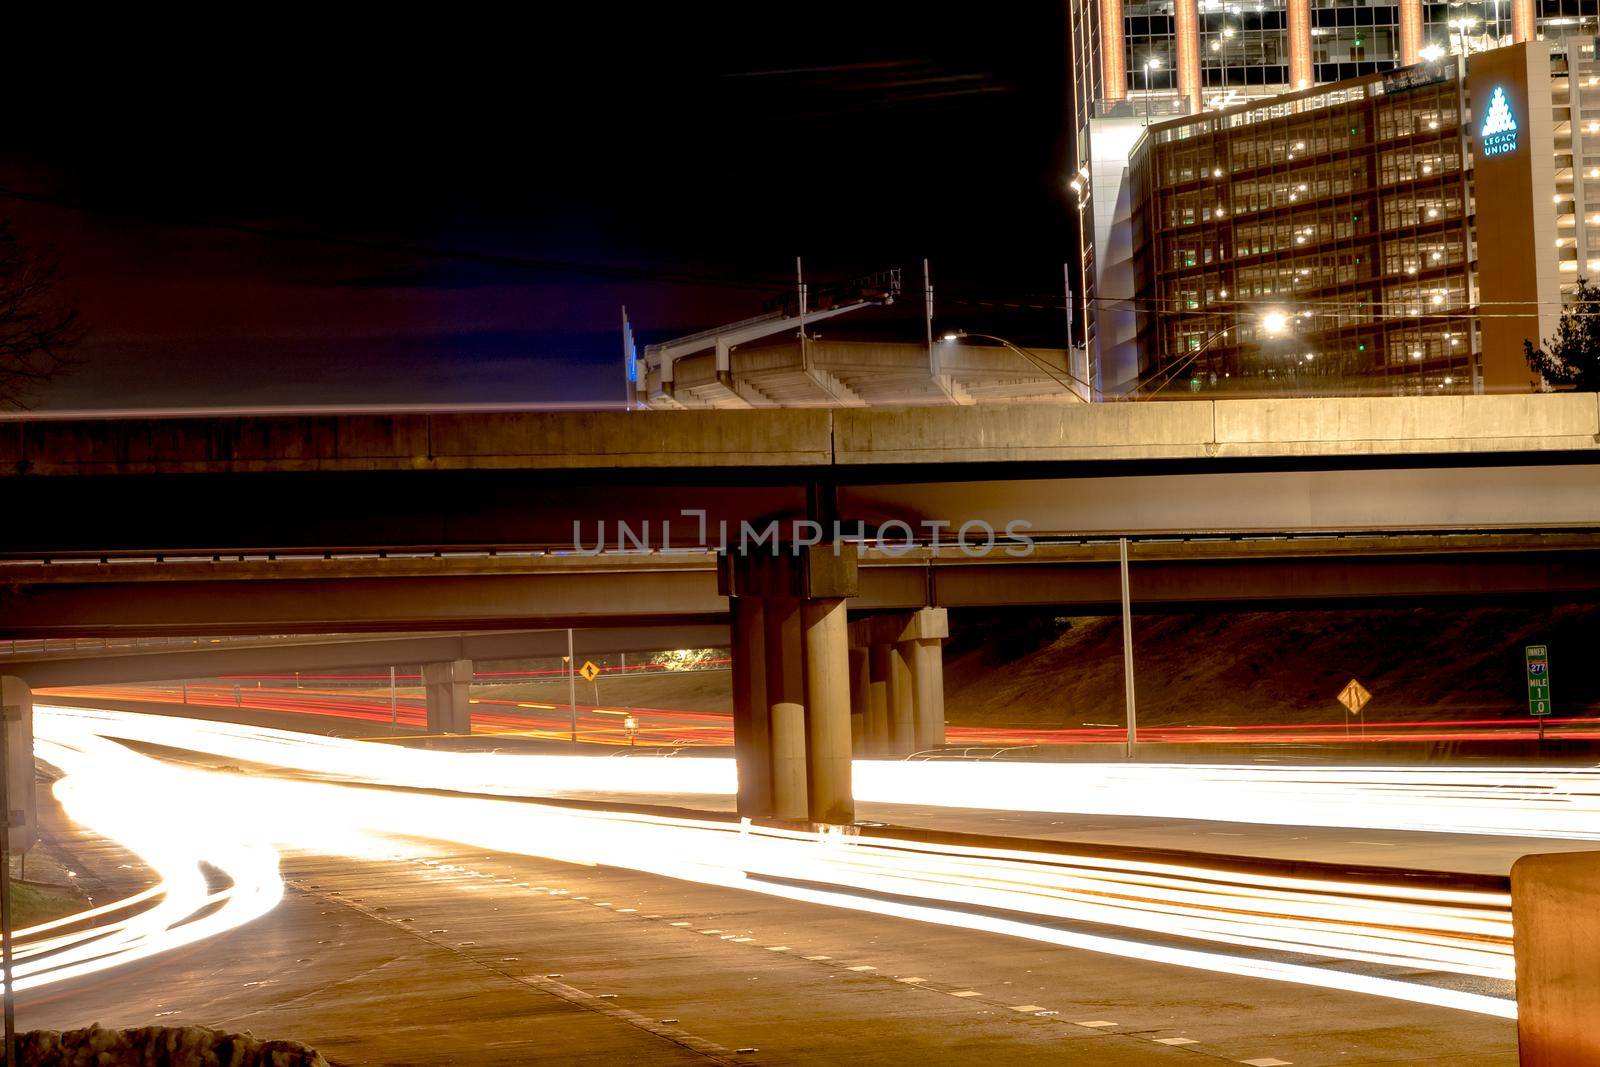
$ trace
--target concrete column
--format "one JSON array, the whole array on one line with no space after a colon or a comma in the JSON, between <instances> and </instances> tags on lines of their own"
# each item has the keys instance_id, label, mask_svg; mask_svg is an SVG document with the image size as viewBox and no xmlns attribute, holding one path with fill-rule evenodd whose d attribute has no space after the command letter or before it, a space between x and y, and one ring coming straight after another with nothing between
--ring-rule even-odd
<instances>
[{"instance_id":1,"label":"concrete column","mask_svg":"<svg viewBox=\"0 0 1600 1067\"><path fill-rule=\"evenodd\" d=\"M914 694L914 719L917 750L925 750L943 745L945 741L944 696L942 670L942 642L936 638L918 640L906 643L911 657Z\"/></svg>"},{"instance_id":2,"label":"concrete column","mask_svg":"<svg viewBox=\"0 0 1600 1067\"><path fill-rule=\"evenodd\" d=\"M1175 42L1178 91L1188 100L1189 114L1199 114L1202 106L1201 99L1200 46L1197 0L1175 0Z\"/></svg>"},{"instance_id":3,"label":"concrete column","mask_svg":"<svg viewBox=\"0 0 1600 1067\"><path fill-rule=\"evenodd\" d=\"M731 598L732 688L734 711L734 745L738 783L737 811L743 818L767 818L772 812L771 733L767 688L763 600L756 598Z\"/></svg>"},{"instance_id":4,"label":"concrete column","mask_svg":"<svg viewBox=\"0 0 1600 1067\"><path fill-rule=\"evenodd\" d=\"M31 687L21 678L7 675L0 679L0 703L5 707L5 716L0 728L5 729L7 754L6 779L9 795L2 806L11 814L9 846L14 853L28 850L37 840L38 830L36 773L34 763L33 700Z\"/></svg>"},{"instance_id":5,"label":"concrete column","mask_svg":"<svg viewBox=\"0 0 1600 1067\"><path fill-rule=\"evenodd\" d=\"M867 741L866 727L870 696L870 672L869 655L865 647L850 647L849 654L852 749L853 753L859 755L865 754Z\"/></svg>"},{"instance_id":6,"label":"concrete column","mask_svg":"<svg viewBox=\"0 0 1600 1067\"><path fill-rule=\"evenodd\" d=\"M1100 24L1099 30L1101 58L1102 96L1108 102L1124 101L1127 96L1124 5L1122 0L1099 0Z\"/></svg>"},{"instance_id":7,"label":"concrete column","mask_svg":"<svg viewBox=\"0 0 1600 1067\"><path fill-rule=\"evenodd\" d=\"M1420 62L1420 51L1422 47L1423 17L1421 0L1399 0L1399 65L1408 66Z\"/></svg>"},{"instance_id":8,"label":"concrete column","mask_svg":"<svg viewBox=\"0 0 1600 1067\"><path fill-rule=\"evenodd\" d=\"M852 784L851 677L845 602L841 599L818 599L805 601L802 607L806 685L806 717L808 770L807 781L810 819L816 823L847 824L854 821Z\"/></svg>"},{"instance_id":9,"label":"concrete column","mask_svg":"<svg viewBox=\"0 0 1600 1067\"><path fill-rule=\"evenodd\" d=\"M770 722L772 793L772 815L780 819L803 821L808 818L807 767L805 708L805 671L800 600L788 598L766 598L763 608L767 694Z\"/></svg>"},{"instance_id":10,"label":"concrete column","mask_svg":"<svg viewBox=\"0 0 1600 1067\"><path fill-rule=\"evenodd\" d=\"M869 666L869 676L866 733L867 750L874 755L884 755L890 752L890 723L888 688L890 673L890 648L887 644L870 643L866 649Z\"/></svg>"},{"instance_id":11,"label":"concrete column","mask_svg":"<svg viewBox=\"0 0 1600 1067\"><path fill-rule=\"evenodd\" d=\"M890 751L896 755L904 755L916 751L915 704L912 670L904 643L888 644L888 672L887 696Z\"/></svg>"},{"instance_id":12,"label":"concrete column","mask_svg":"<svg viewBox=\"0 0 1600 1067\"><path fill-rule=\"evenodd\" d=\"M438 734L470 734L471 730L469 687L472 679L473 665L471 660L464 659L422 665L422 678L424 686L428 732Z\"/></svg>"},{"instance_id":13,"label":"concrete column","mask_svg":"<svg viewBox=\"0 0 1600 1067\"><path fill-rule=\"evenodd\" d=\"M1289 75L1291 87L1296 90L1311 87L1314 78L1313 69L1310 0L1287 0L1287 32L1289 55ZM1420 4L1420 0L1410 0L1415 4Z\"/></svg>"},{"instance_id":14,"label":"concrete column","mask_svg":"<svg viewBox=\"0 0 1600 1067\"><path fill-rule=\"evenodd\" d=\"M1536 40L1535 15L1535 0L1511 0L1511 16L1513 43L1523 43Z\"/></svg>"}]
</instances>

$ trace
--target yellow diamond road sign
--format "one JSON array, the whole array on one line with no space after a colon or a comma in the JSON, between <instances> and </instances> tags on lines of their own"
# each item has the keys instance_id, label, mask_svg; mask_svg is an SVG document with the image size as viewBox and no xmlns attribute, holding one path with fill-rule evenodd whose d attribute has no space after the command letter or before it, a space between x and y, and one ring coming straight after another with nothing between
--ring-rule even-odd
<instances>
[{"instance_id":1,"label":"yellow diamond road sign","mask_svg":"<svg viewBox=\"0 0 1600 1067\"><path fill-rule=\"evenodd\" d=\"M587 681L592 683L597 676L601 673L601 669L591 661L586 660L579 670L579 674Z\"/></svg>"},{"instance_id":2,"label":"yellow diamond road sign","mask_svg":"<svg viewBox=\"0 0 1600 1067\"><path fill-rule=\"evenodd\" d=\"M1371 699L1371 693L1363 687L1359 681L1352 678L1338 695L1337 699L1348 709L1351 714L1359 714L1364 707Z\"/></svg>"}]
</instances>

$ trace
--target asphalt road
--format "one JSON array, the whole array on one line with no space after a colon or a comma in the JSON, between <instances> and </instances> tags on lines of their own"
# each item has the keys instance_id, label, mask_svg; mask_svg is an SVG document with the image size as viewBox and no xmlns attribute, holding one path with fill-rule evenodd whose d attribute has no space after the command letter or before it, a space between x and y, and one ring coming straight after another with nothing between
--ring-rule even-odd
<instances>
[{"instance_id":1,"label":"asphalt road","mask_svg":"<svg viewBox=\"0 0 1600 1067\"><path fill-rule=\"evenodd\" d=\"M473 846L379 835L384 847L332 855L291 849L283 859L288 895L273 911L227 933L110 971L22 994L19 1017L23 1027L164 1022L210 1025L308 1041L342 1063L645 1062L874 1062L1058 1059L1094 1064L1235 1062L1254 1064L1514 1063L1515 1024L1489 1015L1223 971L1200 971L946 923L931 923L633 869L539 858L542 843L508 839ZM1520 851L1587 845L1491 836L1294 827L884 804L863 806L862 818L937 829L1214 852L1500 873ZM119 848L67 824L48 804L52 841L101 901L129 895L153 874ZM256 772L207 757L199 765L225 778L254 781ZM1045 922L1059 930L1102 934L1105 928L1083 918ZM384 794L383 807L430 801L414 790ZM1316 966L1359 975L1364 965L1325 958ZM728 802L701 794L673 799L705 809ZM1456 980L1450 985L1504 997L1506 988ZM631 808L642 799L636 794L587 797ZM1135 938L1155 947L1173 940L1145 933ZM647 867L615 851L608 862ZM380 758L391 747L353 745ZM481 811L460 800L462 819Z\"/></svg>"},{"instance_id":2,"label":"asphalt road","mask_svg":"<svg viewBox=\"0 0 1600 1067\"><path fill-rule=\"evenodd\" d=\"M342 1064L691 1063L937 1062L1133 1064L1509 1064L1515 1062L1514 1023L1453 1010L1099 955L966 930L852 912L627 871L405 840L391 859L356 860L292 853L284 859L289 895L272 914L210 941L99 976L21 997L18 1021L25 1027L163 1023L209 1025L305 1040ZM136 883L142 870L124 854L55 821L55 833L89 884Z\"/></svg>"}]
</instances>

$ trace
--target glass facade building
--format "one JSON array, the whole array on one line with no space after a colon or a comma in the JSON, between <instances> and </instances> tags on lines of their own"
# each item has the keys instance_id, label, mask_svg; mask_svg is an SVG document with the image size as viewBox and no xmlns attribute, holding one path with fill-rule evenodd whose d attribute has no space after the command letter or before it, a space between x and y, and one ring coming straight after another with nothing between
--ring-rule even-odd
<instances>
[{"instance_id":1,"label":"glass facade building","mask_svg":"<svg viewBox=\"0 0 1600 1067\"><path fill-rule=\"evenodd\" d=\"M1595 64L1600 0L1505 0L1363 3L1346 0L1068 0L1074 28L1093 36L1071 44L1075 132L1069 200L1082 222L1075 263L1069 263L1078 369L1106 396L1125 391L1208 336L1201 321L1222 303L1300 295L1323 302L1324 354L1272 371L1302 382L1358 375L1372 388L1473 388L1471 331L1444 329L1474 303L1471 176L1455 80L1408 90L1406 103L1384 89L1386 75L1527 40L1545 40L1555 54L1555 185L1562 278L1570 288L1580 273L1600 275L1600 65ZM1137 211L1135 231L1172 247L1138 247L1131 264L1117 230ZM1337 146L1308 114L1342 110L1353 119ZM1224 176L1202 200L1197 159L1203 153ZM1265 141L1307 142L1307 155L1268 157ZM1226 339L1206 348L1207 360L1231 375ZM1145 160L1136 176L1132 145L1147 126ZM1190 321L1154 324L1149 310L1157 305ZM1113 320L1137 310L1137 328ZM1361 218L1336 218L1336 202ZM1333 313L1330 301L1358 305Z\"/></svg>"},{"instance_id":2,"label":"glass facade building","mask_svg":"<svg viewBox=\"0 0 1600 1067\"><path fill-rule=\"evenodd\" d=\"M1128 175L1142 392L1167 396L1226 393L1463 393L1481 389L1482 316L1502 313L1480 290L1480 262L1472 143L1480 137L1488 101L1474 101L1451 59L1266 99L1221 113L1167 121L1146 129L1130 160ZM1591 41L1570 41L1573 53L1550 62L1549 123L1522 122L1525 150L1553 162L1533 196L1549 205L1554 217L1553 248L1540 243L1565 296L1581 277L1600 277L1600 70Z\"/></svg>"},{"instance_id":3,"label":"glass facade building","mask_svg":"<svg viewBox=\"0 0 1600 1067\"><path fill-rule=\"evenodd\" d=\"M1133 238L1139 283L1139 340L1146 393L1342 391L1406 392L1471 389L1476 342L1468 311L1473 302L1473 246L1470 219L1470 158L1462 133L1459 80L1443 64L1432 82L1398 89L1380 74L1280 97L1214 116L1178 120L1151 128L1132 163Z\"/></svg>"}]
</instances>

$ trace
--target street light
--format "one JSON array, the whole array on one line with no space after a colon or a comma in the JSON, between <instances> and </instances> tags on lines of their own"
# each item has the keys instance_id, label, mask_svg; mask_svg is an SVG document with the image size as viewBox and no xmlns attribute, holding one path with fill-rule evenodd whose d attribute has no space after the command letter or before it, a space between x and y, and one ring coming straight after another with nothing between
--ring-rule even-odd
<instances>
[{"instance_id":1,"label":"street light","mask_svg":"<svg viewBox=\"0 0 1600 1067\"><path fill-rule=\"evenodd\" d=\"M1444 57L1445 53L1445 49L1441 46L1437 44L1430 44L1419 50L1419 58L1426 62L1436 62Z\"/></svg>"},{"instance_id":2,"label":"street light","mask_svg":"<svg viewBox=\"0 0 1600 1067\"><path fill-rule=\"evenodd\" d=\"M963 330L946 331L942 336L942 341L949 343L966 338L985 339L996 343L1016 353L1035 366L1075 396L1085 399L1093 395L1091 387L1073 374L1070 370L1062 371L1035 354L999 336L981 333L973 333ZM1060 375L1064 373L1070 381L1064 380ZM1082 388L1083 393L1074 387L1073 383Z\"/></svg>"},{"instance_id":3,"label":"street light","mask_svg":"<svg viewBox=\"0 0 1600 1067\"><path fill-rule=\"evenodd\" d=\"M1150 124L1151 111L1150 99L1151 85L1151 71L1161 69L1163 65L1162 60L1158 57L1150 57L1143 62L1144 78L1145 102L1145 126Z\"/></svg>"},{"instance_id":4,"label":"street light","mask_svg":"<svg viewBox=\"0 0 1600 1067\"><path fill-rule=\"evenodd\" d=\"M1174 364L1158 376L1159 384L1150 392L1143 394L1132 392L1124 395L1123 400L1151 399L1174 380L1175 376L1192 364L1215 343L1239 327L1240 323L1233 323L1217 331L1204 339L1199 346L1188 353L1185 358ZM1259 322L1260 331L1269 336L1278 337L1288 333L1291 323L1291 315L1282 309L1271 309L1263 313Z\"/></svg>"}]
</instances>

